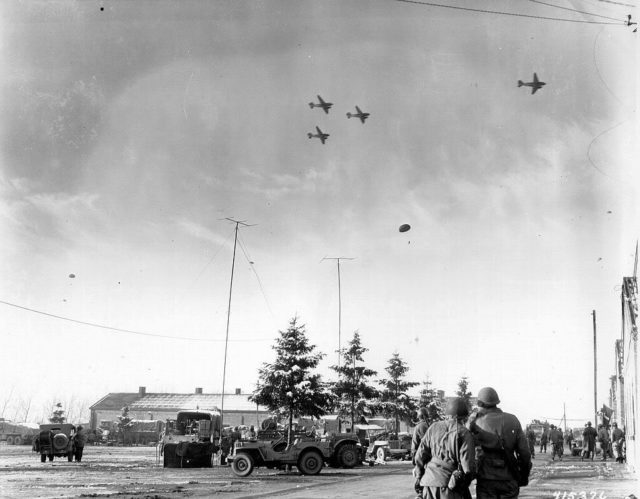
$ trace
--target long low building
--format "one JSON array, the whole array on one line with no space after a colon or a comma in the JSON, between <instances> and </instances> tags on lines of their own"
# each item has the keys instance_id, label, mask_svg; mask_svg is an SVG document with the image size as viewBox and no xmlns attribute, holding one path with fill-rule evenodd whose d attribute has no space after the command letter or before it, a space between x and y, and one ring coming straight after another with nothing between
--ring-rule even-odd
<instances>
[{"instance_id":1,"label":"long low building","mask_svg":"<svg viewBox=\"0 0 640 499\"><path fill-rule=\"evenodd\" d=\"M100 426L101 421L116 421L122 414L122 409L127 406L129 410L129 417L133 419L156 419L160 420L175 419L178 412L182 410L220 410L222 406L222 394L213 394L203 393L202 388L196 388L193 393L146 393L146 387L141 386L137 393L110 393L104 396L90 407L90 426L92 430ZM249 401L249 394L243 394L240 389L236 389L234 394L224 394L224 407L223 424L232 426L243 425L255 425L258 429L262 421L269 417L269 411Z\"/></svg>"}]
</instances>

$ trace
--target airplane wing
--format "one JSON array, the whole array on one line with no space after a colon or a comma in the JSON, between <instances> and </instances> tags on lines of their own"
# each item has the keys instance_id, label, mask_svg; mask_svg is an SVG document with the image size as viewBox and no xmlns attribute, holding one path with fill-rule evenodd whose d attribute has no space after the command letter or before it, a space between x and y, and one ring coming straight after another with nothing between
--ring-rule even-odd
<instances>
[{"instance_id":1,"label":"airplane wing","mask_svg":"<svg viewBox=\"0 0 640 499\"><path fill-rule=\"evenodd\" d=\"M534 71L533 79L534 83L538 83L539 81L536 73Z\"/></svg>"},{"instance_id":2,"label":"airplane wing","mask_svg":"<svg viewBox=\"0 0 640 499\"><path fill-rule=\"evenodd\" d=\"M322 144L325 144L325 141L327 137L327 135L323 134L321 134L319 138L320 138Z\"/></svg>"},{"instance_id":3,"label":"airplane wing","mask_svg":"<svg viewBox=\"0 0 640 499\"><path fill-rule=\"evenodd\" d=\"M368 115L365 113L361 113L360 115L360 119L362 123L365 123L366 118L367 120Z\"/></svg>"},{"instance_id":4,"label":"airplane wing","mask_svg":"<svg viewBox=\"0 0 640 499\"><path fill-rule=\"evenodd\" d=\"M535 92L540 88L536 86L532 86L532 91L531 93L532 95L536 93Z\"/></svg>"},{"instance_id":5,"label":"airplane wing","mask_svg":"<svg viewBox=\"0 0 640 499\"><path fill-rule=\"evenodd\" d=\"M324 106L325 102L321 97L322 96L317 95L319 101L322 106L323 104Z\"/></svg>"},{"instance_id":6,"label":"airplane wing","mask_svg":"<svg viewBox=\"0 0 640 499\"><path fill-rule=\"evenodd\" d=\"M362 112L358 106L355 106L357 111L357 113L360 113L361 115Z\"/></svg>"},{"instance_id":7,"label":"airplane wing","mask_svg":"<svg viewBox=\"0 0 640 499\"><path fill-rule=\"evenodd\" d=\"M318 134L323 135L323 132L318 128L320 127L316 126L316 131L317 129Z\"/></svg>"}]
</instances>

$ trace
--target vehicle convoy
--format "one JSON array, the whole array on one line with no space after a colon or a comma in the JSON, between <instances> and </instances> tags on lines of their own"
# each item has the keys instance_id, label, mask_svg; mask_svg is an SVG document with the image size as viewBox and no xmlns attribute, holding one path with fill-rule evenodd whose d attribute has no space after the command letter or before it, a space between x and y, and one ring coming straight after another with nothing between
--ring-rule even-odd
<instances>
[{"instance_id":1,"label":"vehicle convoy","mask_svg":"<svg viewBox=\"0 0 640 499\"><path fill-rule=\"evenodd\" d=\"M221 428L221 414L217 411L211 411L191 410L193 411L178 411L176 420L167 422L161 442L161 452L164 456L164 467L174 468L197 467L213 467L213 455L218 451Z\"/></svg>"},{"instance_id":2,"label":"vehicle convoy","mask_svg":"<svg viewBox=\"0 0 640 499\"><path fill-rule=\"evenodd\" d=\"M352 468L361 463L364 457L364 450L356 436L350 433L346 434L327 434L321 437L317 437L308 432L302 431L293 432L291 445L287 445L287 432L278 430L266 430L258 432L257 439L236 441L232 455L228 457L232 470L237 476L244 477L249 476L255 467L279 468L283 466L296 466L303 475L314 475L319 473L325 464L334 467Z\"/></svg>"},{"instance_id":3,"label":"vehicle convoy","mask_svg":"<svg viewBox=\"0 0 640 499\"><path fill-rule=\"evenodd\" d=\"M33 439L38 432L38 430L30 425L30 423L15 423L0 417L0 441L4 441L8 445L14 445L31 444Z\"/></svg>"},{"instance_id":4,"label":"vehicle convoy","mask_svg":"<svg viewBox=\"0 0 640 499\"><path fill-rule=\"evenodd\" d=\"M75 430L75 426L68 423L59 423L55 424L44 424L40 425L40 430L33 443L33 450L39 453L41 462L45 462L48 456L49 461L53 461L54 457L67 457L69 462L73 460L73 434Z\"/></svg>"}]
</instances>

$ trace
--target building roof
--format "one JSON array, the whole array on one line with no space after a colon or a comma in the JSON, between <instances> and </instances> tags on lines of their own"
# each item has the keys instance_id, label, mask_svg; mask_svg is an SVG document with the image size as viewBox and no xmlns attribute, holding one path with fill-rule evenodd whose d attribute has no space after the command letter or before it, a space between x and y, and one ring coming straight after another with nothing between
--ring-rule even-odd
<instances>
[{"instance_id":1,"label":"building roof","mask_svg":"<svg viewBox=\"0 0 640 499\"><path fill-rule=\"evenodd\" d=\"M222 405L222 394L198 394L160 393L147 393L143 395L138 393L110 393L91 406L90 410L119 410L126 406L132 411L174 411L196 409L206 410L221 409ZM224 406L225 412L230 411L253 412L268 412L265 408L256 406L256 404L248 400L249 394L224 394Z\"/></svg>"}]
</instances>

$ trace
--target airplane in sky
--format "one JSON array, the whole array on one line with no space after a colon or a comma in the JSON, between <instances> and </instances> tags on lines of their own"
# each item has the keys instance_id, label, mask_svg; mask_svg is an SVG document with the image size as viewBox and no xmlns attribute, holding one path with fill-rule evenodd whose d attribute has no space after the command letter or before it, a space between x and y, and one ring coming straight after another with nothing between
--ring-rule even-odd
<instances>
[{"instance_id":1,"label":"airplane in sky","mask_svg":"<svg viewBox=\"0 0 640 499\"><path fill-rule=\"evenodd\" d=\"M531 94L535 94L536 91L546 85L546 83L544 82L539 81L539 80L536 73L534 72L533 78L533 82L523 82L522 80L518 80L518 87L524 86L528 86L533 88Z\"/></svg>"},{"instance_id":2,"label":"airplane in sky","mask_svg":"<svg viewBox=\"0 0 640 499\"><path fill-rule=\"evenodd\" d=\"M320 130L318 126L316 126L317 134L314 134L310 132L307 133L309 139L314 138L319 138L323 145L324 144L325 144L326 139L330 136L328 135L330 134L324 133Z\"/></svg>"},{"instance_id":3,"label":"airplane in sky","mask_svg":"<svg viewBox=\"0 0 640 499\"><path fill-rule=\"evenodd\" d=\"M358 106L355 106L357 111L357 113L352 113L348 112L347 114L347 118L359 118L364 125L366 119L369 117L370 113L363 113Z\"/></svg>"},{"instance_id":4,"label":"airplane in sky","mask_svg":"<svg viewBox=\"0 0 640 499\"><path fill-rule=\"evenodd\" d=\"M330 108L332 107L333 103L327 102L324 101L321 96L317 95L319 102L320 103L316 103L310 102L309 105L312 110L315 107L319 107L323 109L326 114L328 114Z\"/></svg>"}]
</instances>

